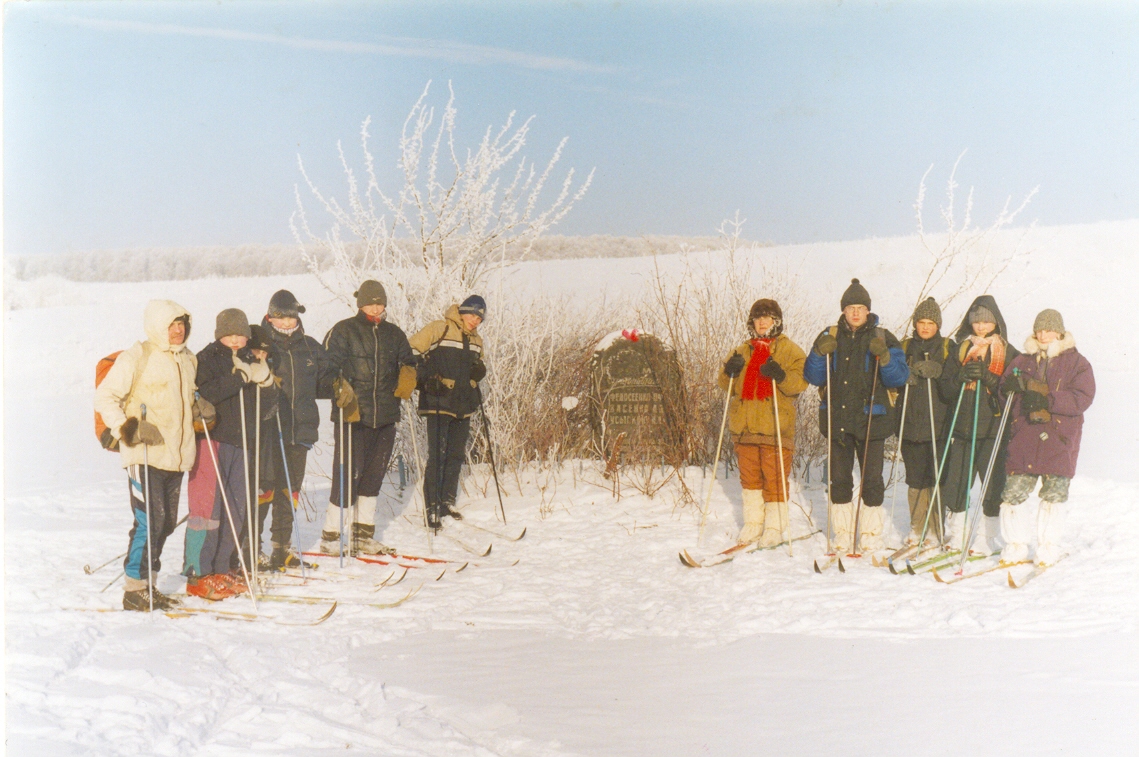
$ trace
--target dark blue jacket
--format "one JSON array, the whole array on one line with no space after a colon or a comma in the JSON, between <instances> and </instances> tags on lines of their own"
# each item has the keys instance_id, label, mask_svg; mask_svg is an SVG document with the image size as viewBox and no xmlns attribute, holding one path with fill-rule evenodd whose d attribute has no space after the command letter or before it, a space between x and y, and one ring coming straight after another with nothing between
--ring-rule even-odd
<instances>
[{"instance_id":1,"label":"dark blue jacket","mask_svg":"<svg viewBox=\"0 0 1139 757\"><path fill-rule=\"evenodd\" d=\"M909 368L899 342L890 332L878 326L878 316L870 314L866 323L856 331L851 330L845 318L840 318L837 327L828 327L824 332L833 330L838 343L837 349L831 356L831 398L834 408L831 418L835 435L850 434L861 440L867 436L868 413L873 413L869 422L871 439L884 439L893 434L898 425L894 404L896 399L889 390L904 386L909 376ZM825 388L827 381L827 360L812 347L804 366L804 378L813 385ZM889 350L890 361L878 367L878 378L872 404L869 400L877 361L869 350L869 342L876 336L882 336ZM826 393L822 392L820 407L820 427L824 437L827 432L827 410Z\"/></svg>"},{"instance_id":2,"label":"dark blue jacket","mask_svg":"<svg viewBox=\"0 0 1139 757\"><path fill-rule=\"evenodd\" d=\"M319 416L316 399L332 399L331 384L337 373L323 346L305 333L299 317L297 330L290 334L282 333L272 326L266 316L261 325L270 335L271 347L269 360L275 374L280 380L280 417L285 444L311 447L318 439ZM275 438L277 431L275 417L267 421L270 434Z\"/></svg>"}]
</instances>

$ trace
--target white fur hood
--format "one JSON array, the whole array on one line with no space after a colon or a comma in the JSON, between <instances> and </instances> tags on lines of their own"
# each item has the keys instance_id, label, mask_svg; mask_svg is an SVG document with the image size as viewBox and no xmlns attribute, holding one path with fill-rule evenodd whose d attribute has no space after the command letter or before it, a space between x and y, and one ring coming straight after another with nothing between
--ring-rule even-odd
<instances>
[{"instance_id":1,"label":"white fur hood","mask_svg":"<svg viewBox=\"0 0 1139 757\"><path fill-rule=\"evenodd\" d=\"M1052 342L1045 347L1037 340L1035 335L1028 336L1024 344L1024 353L1035 356L1043 353L1043 356L1050 358L1055 357L1068 350L1076 347L1074 335L1069 331L1063 334L1060 338Z\"/></svg>"}]
</instances>

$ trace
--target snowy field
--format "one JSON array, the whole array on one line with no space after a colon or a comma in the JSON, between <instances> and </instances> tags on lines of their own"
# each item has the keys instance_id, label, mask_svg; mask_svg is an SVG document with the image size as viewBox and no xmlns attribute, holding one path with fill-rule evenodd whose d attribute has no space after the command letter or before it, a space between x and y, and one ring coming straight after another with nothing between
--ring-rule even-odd
<instances>
[{"instance_id":1,"label":"snowy field","mask_svg":"<svg viewBox=\"0 0 1139 757\"><path fill-rule=\"evenodd\" d=\"M1034 230L1032 256L992 288L1018 345L1040 308L1057 307L1096 371L1099 393L1088 417L1068 527L1072 557L1021 590L1009 589L1003 570L953 586L861 565L816 576L810 562L825 549L822 536L795 542L793 552L760 552L709 570L683 568L676 552L695 546L698 515L665 490L652 499L624 491L617 501L593 464L584 463L555 481L544 471L507 483L509 529L528 529L517 543L465 527L464 541L494 544L490 556L475 558L444 538L427 544L410 489L387 488L377 516L386 541L404 552L456 561L389 566L324 560L307 587L283 577L272 593L330 598L320 605L262 601L260 622L203 615L181 619L94 610L120 606L121 583L101 593L120 565L84 574L125 549L129 515L119 458L100 450L91 430L92 369L99 357L139 339L144 302L153 297L172 298L194 313L193 350L208 343L217 310L237 305L255 318L276 289L287 286L307 305L306 330L318 339L347 312L307 276L89 285L55 279L7 283L4 368L7 745L10 755L563 755L916 754L1130 754L1139 735L1139 540L1139 409L1135 402L1134 251L1139 245L1139 221ZM752 254L779 261L809 283L821 327L837 318L839 296L853 275L864 281L889 326L900 319L919 285L913 238L766 248ZM645 259L526 263L509 270L488 298L542 291L610 301L635 292L653 266ZM727 546L741 519L738 480L720 478L715 487L706 550ZM496 529L485 469L469 475L459 504L470 522ZM797 535L825 522L825 494L814 483L793 491L793 530ZM181 529L165 549L160 589L180 592ZM307 497L323 513L329 482L314 473L306 483ZM284 625L316 618L333 599L341 600L335 614L321 626ZM215 606L234 613L253 610L247 597ZM301 521L306 547L318 539L319 523ZM947 310L947 331L976 292ZM698 467L685 473L700 492L707 481ZM903 489L895 513L899 531L907 518ZM328 451L311 456L310 471L327 467ZM675 256L660 265L680 270Z\"/></svg>"}]
</instances>

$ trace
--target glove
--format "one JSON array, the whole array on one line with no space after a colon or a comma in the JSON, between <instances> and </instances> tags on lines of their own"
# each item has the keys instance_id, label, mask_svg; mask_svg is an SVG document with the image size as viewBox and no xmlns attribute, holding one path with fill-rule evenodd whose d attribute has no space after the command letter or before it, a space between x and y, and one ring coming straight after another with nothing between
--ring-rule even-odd
<instances>
[{"instance_id":1,"label":"glove","mask_svg":"<svg viewBox=\"0 0 1139 757\"><path fill-rule=\"evenodd\" d=\"M870 340L868 347L869 351L877 358L880 366L888 365L891 359L888 346L883 338L875 337Z\"/></svg>"},{"instance_id":2,"label":"glove","mask_svg":"<svg viewBox=\"0 0 1139 757\"><path fill-rule=\"evenodd\" d=\"M123 444L129 447L135 446L140 443L150 446L164 445L164 440L157 426L145 420L141 421L133 417L126 420L120 429L120 438Z\"/></svg>"},{"instance_id":3,"label":"glove","mask_svg":"<svg viewBox=\"0 0 1139 757\"><path fill-rule=\"evenodd\" d=\"M449 389L438 374L434 374L423 382L423 391L429 395L435 397L441 397L446 395L449 391Z\"/></svg>"},{"instance_id":4,"label":"glove","mask_svg":"<svg viewBox=\"0 0 1139 757\"><path fill-rule=\"evenodd\" d=\"M960 373L960 378L964 381L976 381L982 378L987 371L987 366L981 361L976 360L965 363L961 368Z\"/></svg>"},{"instance_id":5,"label":"glove","mask_svg":"<svg viewBox=\"0 0 1139 757\"><path fill-rule=\"evenodd\" d=\"M734 353L725 363L723 367L724 374L733 379L738 377L742 371L745 365L745 361L742 355L738 353Z\"/></svg>"},{"instance_id":6,"label":"glove","mask_svg":"<svg viewBox=\"0 0 1139 757\"><path fill-rule=\"evenodd\" d=\"M397 382L397 386L394 392L394 396L402 400L405 400L410 398L417 384L416 367L409 365L401 366Z\"/></svg>"},{"instance_id":7,"label":"glove","mask_svg":"<svg viewBox=\"0 0 1139 757\"><path fill-rule=\"evenodd\" d=\"M342 377L337 377L333 382L333 398L334 402L337 407L347 409L357 403L357 398L353 389L350 383Z\"/></svg>"},{"instance_id":8,"label":"glove","mask_svg":"<svg viewBox=\"0 0 1139 757\"><path fill-rule=\"evenodd\" d=\"M1002 389L1005 394L1009 395L1025 391L1026 387L1022 376L1017 373L1011 373L1002 381Z\"/></svg>"},{"instance_id":9,"label":"glove","mask_svg":"<svg viewBox=\"0 0 1139 757\"><path fill-rule=\"evenodd\" d=\"M205 399L199 396L195 401L192 407L193 426L196 433L203 433L208 429L213 429L216 424L216 409L212 403Z\"/></svg>"},{"instance_id":10,"label":"glove","mask_svg":"<svg viewBox=\"0 0 1139 757\"><path fill-rule=\"evenodd\" d=\"M1049 389L1047 383L1030 378L1025 381L1026 390L1030 392L1034 392L1044 396L1049 395Z\"/></svg>"},{"instance_id":11,"label":"glove","mask_svg":"<svg viewBox=\"0 0 1139 757\"><path fill-rule=\"evenodd\" d=\"M1048 400L1046 396L1036 391L1029 390L1024 393L1021 401L1023 410L1029 414L1048 409Z\"/></svg>"},{"instance_id":12,"label":"glove","mask_svg":"<svg viewBox=\"0 0 1139 757\"><path fill-rule=\"evenodd\" d=\"M834 336L830 335L829 331L825 331L817 338L814 344L814 350L822 356L827 356L833 353L837 348L837 340Z\"/></svg>"},{"instance_id":13,"label":"glove","mask_svg":"<svg viewBox=\"0 0 1139 757\"><path fill-rule=\"evenodd\" d=\"M1000 381L1000 376L986 369L982 374L980 378L980 383L991 392L997 391Z\"/></svg>"},{"instance_id":14,"label":"glove","mask_svg":"<svg viewBox=\"0 0 1139 757\"><path fill-rule=\"evenodd\" d=\"M235 352L233 358L234 368L234 372L241 375L245 383L253 383L261 386L266 387L272 384L272 374L267 364L263 361L259 361L251 363L247 363L241 360Z\"/></svg>"},{"instance_id":15,"label":"glove","mask_svg":"<svg viewBox=\"0 0 1139 757\"><path fill-rule=\"evenodd\" d=\"M476 358L472 363L470 367L470 371L469 375L471 380L475 381L476 383L482 381L486 374L486 368L485 364L480 358Z\"/></svg>"},{"instance_id":16,"label":"glove","mask_svg":"<svg viewBox=\"0 0 1139 757\"><path fill-rule=\"evenodd\" d=\"M942 373L942 365L936 361L930 360L921 360L915 362L911 369L912 374L922 379L938 379Z\"/></svg>"},{"instance_id":17,"label":"glove","mask_svg":"<svg viewBox=\"0 0 1139 757\"><path fill-rule=\"evenodd\" d=\"M766 362L760 368L760 373L767 378L772 379L777 383L781 383L786 378L786 374L783 368L773 358L769 356Z\"/></svg>"}]
</instances>

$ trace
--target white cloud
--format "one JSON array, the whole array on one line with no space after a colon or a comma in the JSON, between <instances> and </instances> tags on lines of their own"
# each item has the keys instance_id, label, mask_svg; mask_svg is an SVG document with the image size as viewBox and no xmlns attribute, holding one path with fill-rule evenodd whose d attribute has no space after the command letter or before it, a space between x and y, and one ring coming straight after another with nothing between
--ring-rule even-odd
<instances>
[{"instance_id":1,"label":"white cloud","mask_svg":"<svg viewBox=\"0 0 1139 757\"><path fill-rule=\"evenodd\" d=\"M536 55L502 48L439 40L408 38L382 38L382 42L359 42L293 37L220 28L120 20L82 18L73 16L66 19L69 23L90 28L153 34L175 35L272 44L300 49L355 54L378 55L441 60L471 65L504 65L538 70L601 74L611 74L619 71L617 67L595 64L568 58Z\"/></svg>"}]
</instances>

